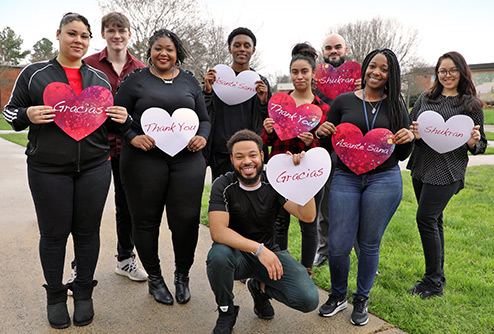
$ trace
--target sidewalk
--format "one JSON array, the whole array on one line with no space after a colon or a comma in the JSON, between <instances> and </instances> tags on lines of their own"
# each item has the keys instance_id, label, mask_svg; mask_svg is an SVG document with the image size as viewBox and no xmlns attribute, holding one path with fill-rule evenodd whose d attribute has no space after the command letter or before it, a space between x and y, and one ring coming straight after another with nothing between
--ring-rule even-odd
<instances>
[{"instance_id":1,"label":"sidewalk","mask_svg":"<svg viewBox=\"0 0 494 334\"><path fill-rule=\"evenodd\" d=\"M50 327L46 318L46 303L45 292L42 286L44 282L38 252L38 240L39 236L34 209L27 183L24 148L0 138L0 227L2 232L0 236L0 257L1 261L0 282L0 332L6 334L45 333L149 334L153 333L180 334L210 333L217 319L216 305L207 279L205 261L211 242L208 229L201 225L195 263L192 268L190 285L192 297L188 304L168 306L156 303L147 290L147 283L138 283L114 274L116 242L112 188L105 208L101 229L101 250L95 277L99 282L94 294L95 316L93 323L84 327L72 326L64 330L55 330ZM323 318L317 315L317 311L305 314L293 310L275 301L273 305L277 316L271 321L259 320L253 312L252 299L244 284L235 282L235 303L241 307L234 333L280 333L293 334L369 333L395 334L403 332L391 324L371 315L369 325L357 327L350 324L351 305L344 311L331 318ZM160 256L165 280L173 294L173 256L169 231L164 218L160 238ZM70 237L66 257L65 280L70 274L69 263L73 256L72 243ZM320 305L326 301L328 293L320 289ZM69 297L69 313L73 310L71 297Z\"/></svg>"}]
</instances>

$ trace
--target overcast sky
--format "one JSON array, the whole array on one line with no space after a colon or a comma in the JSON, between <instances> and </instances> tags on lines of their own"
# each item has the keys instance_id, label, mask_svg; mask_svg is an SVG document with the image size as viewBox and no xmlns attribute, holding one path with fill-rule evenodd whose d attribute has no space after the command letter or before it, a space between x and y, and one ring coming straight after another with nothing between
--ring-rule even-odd
<instances>
[{"instance_id":1,"label":"overcast sky","mask_svg":"<svg viewBox=\"0 0 494 334\"><path fill-rule=\"evenodd\" d=\"M263 68L259 71L263 74L275 73L288 74L291 47L296 43L306 41L319 49L331 26L361 19L370 19L376 16L395 18L405 26L415 28L419 31L420 40L418 54L432 65L445 52L454 50L463 54L469 64L494 62L494 53L493 30L494 0L417 0L411 1L389 0L374 1L362 0L346 1L316 0L311 1L289 0L280 1L258 0L242 1L224 0L199 1L203 14L211 16L230 30L240 26L249 27L256 35L258 41L257 50L261 53ZM89 19L94 34L88 55L104 47L104 42L99 35L100 19L103 14L98 7L97 0L76 1L46 0L0 0L0 30L8 26L24 39L23 49L31 49L36 42L44 37L48 38L58 47L55 37L57 27L63 14L69 11L76 11Z\"/></svg>"}]
</instances>

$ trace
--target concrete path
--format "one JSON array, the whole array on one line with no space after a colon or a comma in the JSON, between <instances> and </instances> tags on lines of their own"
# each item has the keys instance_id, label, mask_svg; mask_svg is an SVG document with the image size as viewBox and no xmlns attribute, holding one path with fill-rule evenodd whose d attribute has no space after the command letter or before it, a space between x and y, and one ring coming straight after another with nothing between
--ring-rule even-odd
<instances>
[{"instance_id":1,"label":"concrete path","mask_svg":"<svg viewBox=\"0 0 494 334\"><path fill-rule=\"evenodd\" d=\"M201 226L199 243L197 248L195 264L192 268L190 285L192 298L188 304L168 306L159 304L148 294L147 283L138 283L114 274L116 245L113 200L109 195L103 218L101 232L101 251L95 278L100 281L94 292L95 318L93 323L84 327L72 326L64 330L53 330L47 322L45 290L41 287L44 282L38 254L38 240L39 236L34 208L27 183L24 148L0 138L0 256L0 333L6 334L45 333L109 333L127 334L176 333L195 334L210 333L217 319L216 305L206 277L205 259L211 243L208 228ZM306 314L295 311L275 301L273 305L277 316L271 321L259 320L252 311L253 302L244 284L235 282L236 304L240 305L240 311L234 333L282 333L286 334L319 333L375 333L388 334L403 333L399 328L371 315L369 325L361 327L352 326L349 321L352 308L351 303L346 310L331 318L321 318L316 311ZM164 218L160 238L160 256L165 279L173 293L173 256L169 231ZM70 275L69 263L73 256L72 243L69 239L66 260L65 279ZM327 300L327 291L320 290L320 305ZM69 298L69 313L73 308Z\"/></svg>"}]
</instances>

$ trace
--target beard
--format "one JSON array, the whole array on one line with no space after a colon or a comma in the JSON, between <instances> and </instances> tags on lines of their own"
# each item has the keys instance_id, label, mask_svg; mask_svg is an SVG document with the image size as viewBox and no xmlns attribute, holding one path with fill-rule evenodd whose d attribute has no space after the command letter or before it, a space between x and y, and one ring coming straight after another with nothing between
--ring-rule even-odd
<instances>
[{"instance_id":1,"label":"beard","mask_svg":"<svg viewBox=\"0 0 494 334\"><path fill-rule=\"evenodd\" d=\"M252 177L248 178L244 177L238 169L234 167L234 172L239 181L246 185L252 185L259 181L262 172L264 168L264 162L262 162L261 165L256 167L256 174Z\"/></svg>"},{"instance_id":2,"label":"beard","mask_svg":"<svg viewBox=\"0 0 494 334\"><path fill-rule=\"evenodd\" d=\"M346 60L344 56L342 56L338 58L340 59L334 60L330 60L330 58L324 58L324 60L327 64L328 63L334 67L338 67L342 65L345 61Z\"/></svg>"}]
</instances>

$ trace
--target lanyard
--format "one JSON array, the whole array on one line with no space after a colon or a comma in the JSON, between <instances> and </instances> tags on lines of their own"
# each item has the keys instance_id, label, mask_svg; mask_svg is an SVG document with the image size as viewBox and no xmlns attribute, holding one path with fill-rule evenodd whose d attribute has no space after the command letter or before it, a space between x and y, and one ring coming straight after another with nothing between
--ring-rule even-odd
<instances>
[{"instance_id":1,"label":"lanyard","mask_svg":"<svg viewBox=\"0 0 494 334\"><path fill-rule=\"evenodd\" d=\"M383 95L382 94L381 99L377 107L376 112L374 115L371 127L369 127L369 121L367 113L367 109L366 107L364 90L362 90L363 106L365 119L368 132L374 128L375 122L379 112L383 100L384 92Z\"/></svg>"}]
</instances>

